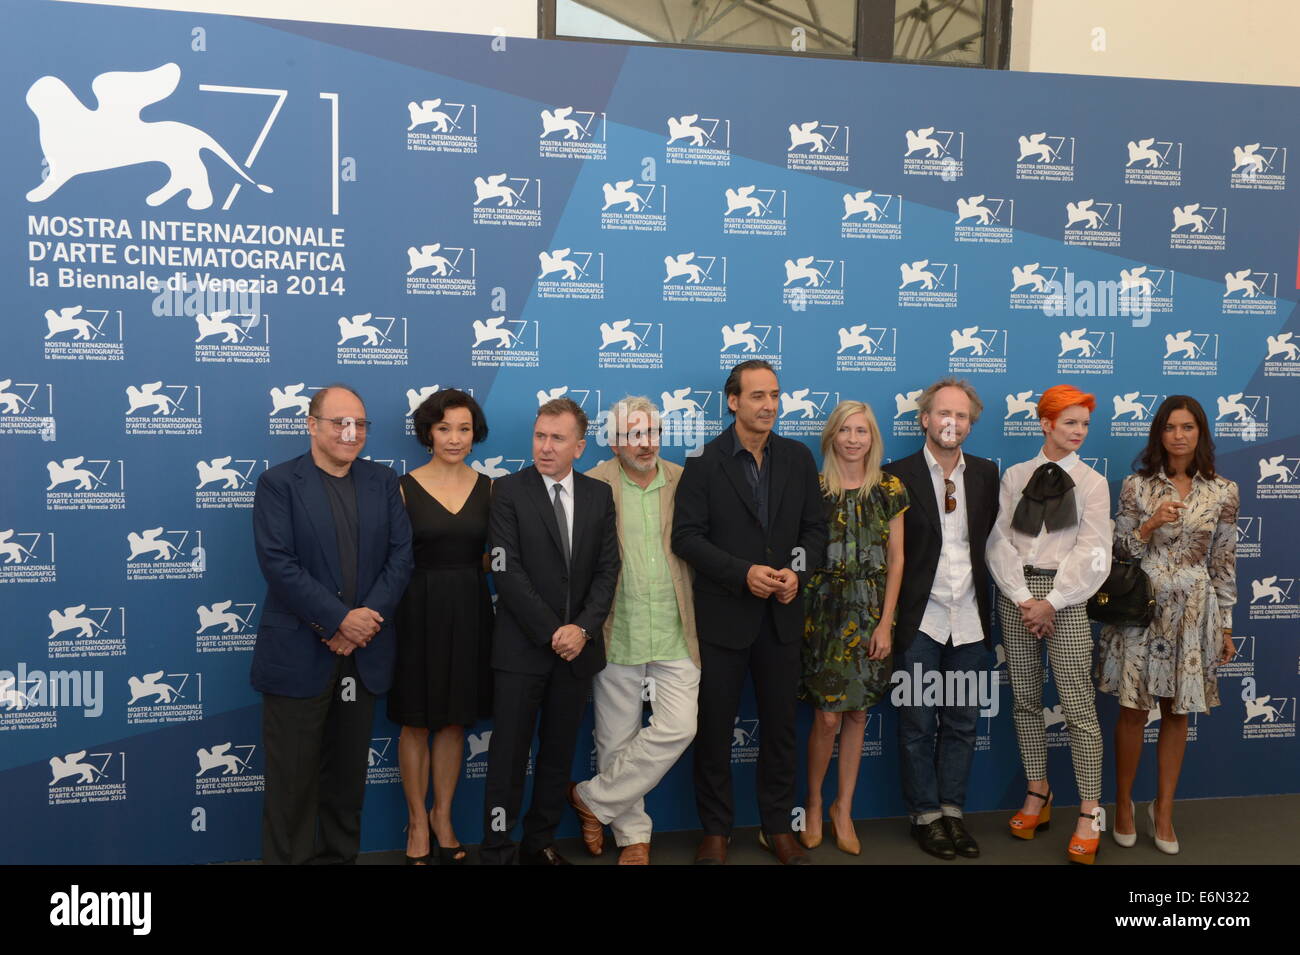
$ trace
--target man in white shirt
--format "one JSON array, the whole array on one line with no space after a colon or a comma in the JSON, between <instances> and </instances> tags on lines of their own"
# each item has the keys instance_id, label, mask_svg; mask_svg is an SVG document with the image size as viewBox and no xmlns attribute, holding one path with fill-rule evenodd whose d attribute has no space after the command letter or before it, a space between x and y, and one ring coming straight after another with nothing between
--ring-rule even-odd
<instances>
[{"instance_id":1,"label":"man in white shirt","mask_svg":"<svg viewBox=\"0 0 1300 955\"><path fill-rule=\"evenodd\" d=\"M907 688L923 686L924 675L935 671L943 677L944 699L936 706L931 697L909 692L899 707L900 764L904 797L912 823L912 833L924 851L942 859L979 856L979 847L964 826L963 809L978 720L977 674L984 668L990 648L990 579L985 559L986 542L998 511L998 467L991 461L962 453L961 447L982 409L982 401L969 383L946 377L927 388L917 401L925 443L920 451L883 467L902 481L913 504L904 515L905 569L895 630L895 665L906 677Z\"/></svg>"},{"instance_id":2,"label":"man in white shirt","mask_svg":"<svg viewBox=\"0 0 1300 955\"><path fill-rule=\"evenodd\" d=\"M573 400L559 397L539 407L533 435L534 465L494 482L488 539L498 599L493 638L494 710L485 789L484 834L480 856L484 864L568 865L552 844L566 805L566 793L580 725L593 676L605 667L605 644L600 635L616 589L620 566L615 507L609 485L573 471L572 464L585 451L586 415ZM535 730L539 733L531 807L523 822L522 844L511 840L523 799L526 771Z\"/></svg>"}]
</instances>

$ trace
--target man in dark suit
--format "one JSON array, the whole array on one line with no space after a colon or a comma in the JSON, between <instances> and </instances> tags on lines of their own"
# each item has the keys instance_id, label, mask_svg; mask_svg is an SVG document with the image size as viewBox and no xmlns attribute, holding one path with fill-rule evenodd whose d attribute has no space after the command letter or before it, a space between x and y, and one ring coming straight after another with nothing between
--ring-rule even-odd
<instances>
[{"instance_id":1,"label":"man in dark suit","mask_svg":"<svg viewBox=\"0 0 1300 955\"><path fill-rule=\"evenodd\" d=\"M824 560L827 538L816 465L806 445L771 433L781 398L777 377L768 362L753 359L733 367L724 389L735 424L705 446L698 457L688 459L676 496L672 549L696 570L694 595L701 664L698 729L695 741L695 790L704 837L696 856L697 864L724 864L734 818L730 756L742 688L747 672L753 679L761 729L756 789L762 825L760 840L784 864L807 864L809 860L792 834L796 762L795 720L804 614L799 594L809 575Z\"/></svg>"},{"instance_id":2,"label":"man in dark suit","mask_svg":"<svg viewBox=\"0 0 1300 955\"><path fill-rule=\"evenodd\" d=\"M980 848L962 823L963 802L976 738L979 703L973 692L992 646L990 635L991 580L985 560L986 541L997 517L999 478L995 462L962 453L961 446L983 408L978 396L969 383L946 377L927 388L917 401L925 443L920 451L884 466L905 484L911 505L904 515L905 570L899 599L894 642L895 665L906 679L906 686L896 685L894 697L899 704L899 736L902 785L914 836L924 851L939 858L978 857ZM941 673L945 698L941 705L923 705L920 690L925 673ZM967 675L959 681L947 677L953 673Z\"/></svg>"},{"instance_id":3,"label":"man in dark suit","mask_svg":"<svg viewBox=\"0 0 1300 955\"><path fill-rule=\"evenodd\" d=\"M582 408L568 398L549 400L539 410L533 434L534 465L494 483L488 543L498 600L493 644L494 708L485 791L485 818L481 860L486 864L569 865L553 847L554 833L565 809L578 731L592 677L606 665L602 628L613 598L620 568L615 507L609 485L573 471L572 463L583 454L588 421ZM527 761L540 710L541 724L531 809L525 818L522 845L510 840L522 803Z\"/></svg>"},{"instance_id":4,"label":"man in dark suit","mask_svg":"<svg viewBox=\"0 0 1300 955\"><path fill-rule=\"evenodd\" d=\"M266 766L263 818L263 863L354 863L358 850L374 700L391 686L396 650L392 617L412 569L411 528L392 469L359 458L369 426L361 399L348 387L334 384L312 396L307 421L311 444L309 453L264 471L258 482L252 514L257 559L268 585L252 661L251 684L263 694L263 735Z\"/></svg>"}]
</instances>

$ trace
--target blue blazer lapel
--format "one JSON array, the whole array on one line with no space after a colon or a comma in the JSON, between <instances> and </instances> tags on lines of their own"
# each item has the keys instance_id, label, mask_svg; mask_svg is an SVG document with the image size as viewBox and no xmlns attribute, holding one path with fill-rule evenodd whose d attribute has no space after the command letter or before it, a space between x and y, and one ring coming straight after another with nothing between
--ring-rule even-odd
<instances>
[{"instance_id":1,"label":"blue blazer lapel","mask_svg":"<svg viewBox=\"0 0 1300 955\"><path fill-rule=\"evenodd\" d=\"M386 505L380 481L380 473L376 467L365 467L360 460L353 463L352 470L357 498L358 546L357 585L359 599L363 599L371 582L378 574L380 568L372 566L375 544L380 543L375 537L375 531L383 525L381 508Z\"/></svg>"},{"instance_id":2,"label":"blue blazer lapel","mask_svg":"<svg viewBox=\"0 0 1300 955\"><path fill-rule=\"evenodd\" d=\"M309 452L299 458L295 471L295 481L297 489L316 535L317 541L332 578L335 589L341 588L341 571L338 558L336 530L331 510L322 481Z\"/></svg>"}]
</instances>

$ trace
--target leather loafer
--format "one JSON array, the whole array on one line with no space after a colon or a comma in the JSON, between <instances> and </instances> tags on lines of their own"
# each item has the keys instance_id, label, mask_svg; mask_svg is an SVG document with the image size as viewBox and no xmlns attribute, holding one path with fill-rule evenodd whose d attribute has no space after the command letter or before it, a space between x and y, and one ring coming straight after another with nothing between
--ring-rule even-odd
<instances>
[{"instance_id":1,"label":"leather loafer","mask_svg":"<svg viewBox=\"0 0 1300 955\"><path fill-rule=\"evenodd\" d=\"M911 835L916 839L922 850L931 855L944 860L954 860L956 855L956 850L945 826L942 819L936 819L924 825L913 824L911 828Z\"/></svg>"},{"instance_id":2,"label":"leather loafer","mask_svg":"<svg viewBox=\"0 0 1300 955\"><path fill-rule=\"evenodd\" d=\"M706 835L701 842L697 850L694 865L722 865L726 862L729 837L718 835Z\"/></svg>"},{"instance_id":3,"label":"leather loafer","mask_svg":"<svg viewBox=\"0 0 1300 955\"><path fill-rule=\"evenodd\" d=\"M567 794L568 801L579 817L582 838L587 851L594 856L599 856L603 853L604 826L581 798L576 788L576 784L571 782L568 787Z\"/></svg>"},{"instance_id":4,"label":"leather loafer","mask_svg":"<svg viewBox=\"0 0 1300 955\"><path fill-rule=\"evenodd\" d=\"M534 853L521 853L520 862L524 865L572 865L560 855L554 846L547 846Z\"/></svg>"},{"instance_id":5,"label":"leather loafer","mask_svg":"<svg viewBox=\"0 0 1300 955\"><path fill-rule=\"evenodd\" d=\"M978 845L966 828L962 819L957 817L944 816L943 821L954 849L956 853L966 858L977 858L981 855Z\"/></svg>"},{"instance_id":6,"label":"leather loafer","mask_svg":"<svg viewBox=\"0 0 1300 955\"><path fill-rule=\"evenodd\" d=\"M774 854L781 865L811 865L811 861L802 847L791 832L780 833L769 837L760 828L759 841L761 846Z\"/></svg>"},{"instance_id":7,"label":"leather loafer","mask_svg":"<svg viewBox=\"0 0 1300 955\"><path fill-rule=\"evenodd\" d=\"M650 847L649 843L634 843L621 848L617 865L649 865Z\"/></svg>"}]
</instances>

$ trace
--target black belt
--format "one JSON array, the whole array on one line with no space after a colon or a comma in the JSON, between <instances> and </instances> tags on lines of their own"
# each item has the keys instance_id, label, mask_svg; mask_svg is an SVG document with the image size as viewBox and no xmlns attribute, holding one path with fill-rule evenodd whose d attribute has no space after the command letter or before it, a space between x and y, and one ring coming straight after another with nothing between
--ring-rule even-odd
<instances>
[{"instance_id":1,"label":"black belt","mask_svg":"<svg viewBox=\"0 0 1300 955\"><path fill-rule=\"evenodd\" d=\"M1056 569L1048 569L1035 567L1031 565L1023 565L1023 571L1025 578L1034 577L1046 577L1053 578L1057 573Z\"/></svg>"}]
</instances>

